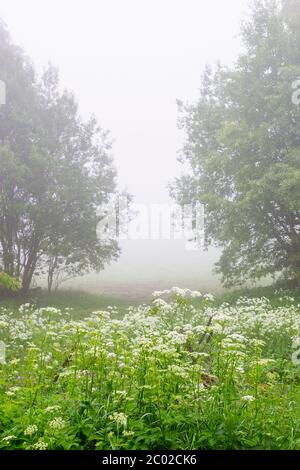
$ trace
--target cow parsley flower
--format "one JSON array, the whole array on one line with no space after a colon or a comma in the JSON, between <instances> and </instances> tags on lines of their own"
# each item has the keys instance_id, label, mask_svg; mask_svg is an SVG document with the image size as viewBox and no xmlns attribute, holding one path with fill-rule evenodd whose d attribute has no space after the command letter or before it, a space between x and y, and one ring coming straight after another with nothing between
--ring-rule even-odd
<instances>
[{"instance_id":1,"label":"cow parsley flower","mask_svg":"<svg viewBox=\"0 0 300 470\"><path fill-rule=\"evenodd\" d=\"M9 436L4 436L6 437L2 438L2 442L7 442L8 444L11 440L16 439L16 436L12 435L7 435Z\"/></svg>"},{"instance_id":2,"label":"cow parsley flower","mask_svg":"<svg viewBox=\"0 0 300 470\"><path fill-rule=\"evenodd\" d=\"M250 395L245 395L247 396L243 396L242 399L243 401L248 402L253 402L255 399L256 398Z\"/></svg>"},{"instance_id":3,"label":"cow parsley flower","mask_svg":"<svg viewBox=\"0 0 300 470\"><path fill-rule=\"evenodd\" d=\"M37 432L38 431L38 427L35 425L29 425L24 431L24 435L27 436L31 436Z\"/></svg>"},{"instance_id":4,"label":"cow parsley flower","mask_svg":"<svg viewBox=\"0 0 300 470\"><path fill-rule=\"evenodd\" d=\"M55 430L59 430L63 429L66 425L65 419L64 421L63 418L59 417L55 417L52 421L49 422L49 427Z\"/></svg>"},{"instance_id":5,"label":"cow parsley flower","mask_svg":"<svg viewBox=\"0 0 300 470\"><path fill-rule=\"evenodd\" d=\"M115 422L118 426L119 425L126 427L128 418L124 413L118 413L116 412L109 416L109 418L110 420Z\"/></svg>"},{"instance_id":6,"label":"cow parsley flower","mask_svg":"<svg viewBox=\"0 0 300 470\"><path fill-rule=\"evenodd\" d=\"M48 447L48 443L47 443L41 439L39 440L33 445L33 449L36 450L46 450Z\"/></svg>"}]
</instances>

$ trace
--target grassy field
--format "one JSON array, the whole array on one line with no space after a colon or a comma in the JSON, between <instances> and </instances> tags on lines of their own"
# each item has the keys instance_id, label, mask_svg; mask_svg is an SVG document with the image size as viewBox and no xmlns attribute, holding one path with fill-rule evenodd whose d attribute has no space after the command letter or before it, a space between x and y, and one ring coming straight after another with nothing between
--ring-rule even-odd
<instances>
[{"instance_id":1,"label":"grassy field","mask_svg":"<svg viewBox=\"0 0 300 470\"><path fill-rule=\"evenodd\" d=\"M124 298L101 296L85 292L79 292L71 290L61 290L49 293L43 290L30 295L25 299L8 299L0 301L0 307L5 307L14 312L18 316L18 310L21 305L25 303L29 303L38 309L46 307L54 307L63 310L67 308L72 309L72 319L76 320L81 319L92 313L93 311L105 309L110 306L115 307L122 316L130 305L135 305L139 302Z\"/></svg>"},{"instance_id":2,"label":"grassy field","mask_svg":"<svg viewBox=\"0 0 300 470\"><path fill-rule=\"evenodd\" d=\"M0 317L1 340L6 344L6 363L0 366L0 449L150 449L300 449L300 315L298 290L279 290L275 288L265 288L258 291L242 291L225 294L217 298L181 289L157 293L148 305L129 307L127 301L97 297L81 293L59 292L55 297L40 292L32 305L19 306L17 302L6 302L1 306Z\"/></svg>"}]
</instances>

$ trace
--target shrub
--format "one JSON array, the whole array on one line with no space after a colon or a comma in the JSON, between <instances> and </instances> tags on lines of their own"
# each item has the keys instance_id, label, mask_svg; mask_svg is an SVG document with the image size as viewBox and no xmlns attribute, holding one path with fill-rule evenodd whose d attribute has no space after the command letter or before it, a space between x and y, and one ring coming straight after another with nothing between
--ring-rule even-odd
<instances>
[{"instance_id":1,"label":"shrub","mask_svg":"<svg viewBox=\"0 0 300 470\"><path fill-rule=\"evenodd\" d=\"M21 284L19 280L11 276L4 272L0 272L0 289L9 290L7 291L15 292L19 291L21 288Z\"/></svg>"}]
</instances>

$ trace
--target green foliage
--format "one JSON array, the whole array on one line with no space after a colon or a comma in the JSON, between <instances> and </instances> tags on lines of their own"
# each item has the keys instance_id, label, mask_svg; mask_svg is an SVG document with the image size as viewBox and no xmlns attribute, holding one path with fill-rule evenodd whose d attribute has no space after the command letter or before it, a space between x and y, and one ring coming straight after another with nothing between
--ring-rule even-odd
<instances>
[{"instance_id":1,"label":"green foliage","mask_svg":"<svg viewBox=\"0 0 300 470\"><path fill-rule=\"evenodd\" d=\"M283 282L276 285L267 286L263 287L247 288L248 287L226 291L216 296L214 304L215 306L219 306L225 303L232 305L236 303L238 299L242 297L244 298L255 299L268 298L268 299L273 307L279 307L282 303L282 297L288 296L295 299L300 305L300 293L299 288L294 285L295 284L291 282L283 283Z\"/></svg>"},{"instance_id":2,"label":"green foliage","mask_svg":"<svg viewBox=\"0 0 300 470\"><path fill-rule=\"evenodd\" d=\"M0 449L110 450L154 449L231 449L300 450L300 435L299 366L293 363L292 357L299 345L299 304L282 292L280 304L274 308L267 298L253 299L240 298L230 306L226 304L216 307L212 298L204 295L196 309L191 300L177 290L176 296L167 302L161 298L154 300L150 306L137 306L119 321L107 311L96 311L82 321L74 321L70 310L51 307L36 309L28 304L20 307L17 317L5 308L1 313L1 339L8 345L6 363L1 365L0 386Z\"/></svg>"},{"instance_id":3,"label":"green foliage","mask_svg":"<svg viewBox=\"0 0 300 470\"><path fill-rule=\"evenodd\" d=\"M243 284L247 279L258 279L270 274L277 277L278 273L300 280L300 144L299 137L300 107L292 102L292 83L300 77L300 4L299 0L284 2L282 8L277 0L254 1L252 15L243 25L241 32L245 50L239 57L235 66L231 68L218 66L214 72L209 67L204 74L201 87L201 95L198 103L192 106L182 106L182 125L188 135L182 158L189 163L192 171L191 175L177 180L172 189L173 196L182 204L198 199L206 206L206 243L219 245L224 250L216 269L223 274L225 285Z\"/></svg>"},{"instance_id":4,"label":"green foliage","mask_svg":"<svg viewBox=\"0 0 300 470\"><path fill-rule=\"evenodd\" d=\"M0 287L2 287L10 291L15 292L19 291L21 289L21 285L20 281L5 273L0 271Z\"/></svg>"}]
</instances>

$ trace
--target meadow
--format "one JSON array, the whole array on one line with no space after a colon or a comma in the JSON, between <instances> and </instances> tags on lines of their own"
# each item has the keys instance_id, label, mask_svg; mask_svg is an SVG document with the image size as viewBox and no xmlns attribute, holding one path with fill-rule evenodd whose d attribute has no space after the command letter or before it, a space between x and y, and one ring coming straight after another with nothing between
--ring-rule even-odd
<instances>
[{"instance_id":1,"label":"meadow","mask_svg":"<svg viewBox=\"0 0 300 470\"><path fill-rule=\"evenodd\" d=\"M95 450L172 449L192 450L197 449L300 449L300 302L297 292L262 289L246 296L247 291L218 297L184 289L175 288L154 294L149 304L128 306L120 301L117 307L108 305L115 299L99 299L81 294L57 293L56 302L45 294L33 303L0 303L0 339L6 344L6 362L0 365L0 449L46 450L61 449Z\"/></svg>"}]
</instances>

